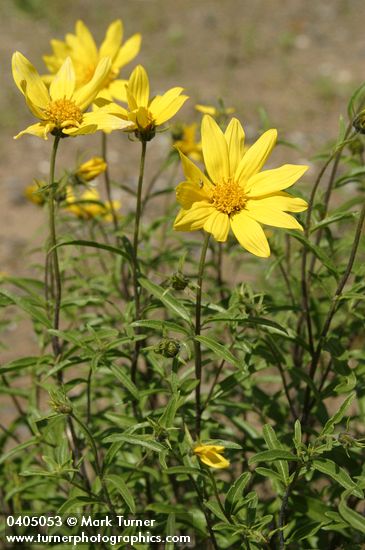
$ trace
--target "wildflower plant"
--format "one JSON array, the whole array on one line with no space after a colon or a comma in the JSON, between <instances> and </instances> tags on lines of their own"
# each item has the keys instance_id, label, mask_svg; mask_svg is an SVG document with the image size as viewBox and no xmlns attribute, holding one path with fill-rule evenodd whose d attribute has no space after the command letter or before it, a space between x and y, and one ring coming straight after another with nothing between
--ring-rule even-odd
<instances>
[{"instance_id":1,"label":"wildflower plant","mask_svg":"<svg viewBox=\"0 0 365 550\"><path fill-rule=\"evenodd\" d=\"M0 491L5 515L25 514L35 516L47 509L50 515L148 516L156 520L149 532L163 537L177 534L192 537L186 548L288 548L360 548L365 544L363 447L364 443L364 268L363 233L365 216L362 120L365 101L364 85L349 100L347 126L341 118L340 131L310 172L306 164L267 165L274 146L286 151L277 141L277 130L255 130L258 139L247 148L239 111L202 105L201 144L197 136L198 120L186 125L182 108L188 99L179 85L155 96L146 70L139 64L124 83L119 80L119 69L139 53L139 33L122 45L122 22L112 22L99 49L87 27L79 20L75 33L52 43L53 54L45 58L50 74L42 77L20 52L13 54L13 78L37 122L19 133L51 140L49 182L37 180L25 192L28 199L44 208L48 223L43 250L44 262L33 267L28 277L1 272L0 305L4 312L3 345L20 318L30 321L39 351L1 364L2 394L14 405L14 419L0 419ZM118 132L119 166L126 162L125 143L140 151L133 183L118 180L121 171L109 162L107 133ZM76 141L79 152L83 145L83 134L96 134L92 159L63 167L57 158L58 146ZM161 166L152 175L146 163L147 145L153 138L160 141ZM172 128L172 138L162 140L159 132L168 128L177 113L181 122ZM122 535L116 525L104 526L101 535ZM136 535L140 527L129 526L128 535ZM150 548L147 537L139 547ZM58 533L70 534L65 524ZM24 534L35 534L26 524ZM88 536L98 534L92 525Z\"/></svg>"}]
</instances>

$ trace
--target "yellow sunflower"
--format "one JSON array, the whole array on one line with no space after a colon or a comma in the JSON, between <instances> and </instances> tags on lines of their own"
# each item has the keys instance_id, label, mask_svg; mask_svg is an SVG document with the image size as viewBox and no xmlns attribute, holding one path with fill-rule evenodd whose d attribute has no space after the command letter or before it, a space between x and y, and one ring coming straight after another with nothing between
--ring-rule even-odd
<instances>
[{"instance_id":1,"label":"yellow sunflower","mask_svg":"<svg viewBox=\"0 0 365 550\"><path fill-rule=\"evenodd\" d=\"M184 88L176 87L170 89L162 95L158 95L150 99L150 88L149 79L146 70L139 64L133 71L126 86L126 90L128 102L128 110L116 104L108 104L101 108L100 111L105 110L119 116L123 119L131 122L132 126L127 130L134 130L139 138L148 141L154 137L157 126L162 125L176 114L189 97L181 94Z\"/></svg>"},{"instance_id":2,"label":"yellow sunflower","mask_svg":"<svg viewBox=\"0 0 365 550\"><path fill-rule=\"evenodd\" d=\"M75 28L75 34L67 34L64 41L56 40L51 41L53 54L43 56L43 60L51 73L56 73L67 57L71 58L75 69L76 79L76 88L88 83L92 78L100 60L104 57L111 57L111 64L102 84L100 92L102 96L111 99L117 99L121 101L126 101L125 84L126 80L117 79L121 69L138 55L141 44L141 35L137 33L123 43L123 22L119 19L109 25L104 39L99 50L90 31L81 20L77 21ZM46 75L45 80L51 81L52 76Z\"/></svg>"},{"instance_id":3,"label":"yellow sunflower","mask_svg":"<svg viewBox=\"0 0 365 550\"><path fill-rule=\"evenodd\" d=\"M266 224L271 226L302 230L302 226L286 212L301 212L307 208L307 203L302 199L294 197L282 191L295 183L308 168L307 166L286 164L278 168L261 171L276 142L278 131L271 129L264 133L248 150L244 151L244 131L239 121L233 117L224 134L212 117L205 115L202 121L201 133L203 153L207 176L179 150L186 180L178 185L176 192L178 202L183 206L174 223L174 229L178 231L190 231L202 229L213 235L216 240L222 242L226 241L231 228L239 243L251 253L261 257L267 257L271 254L268 241L260 224Z\"/></svg>"},{"instance_id":4,"label":"yellow sunflower","mask_svg":"<svg viewBox=\"0 0 365 550\"><path fill-rule=\"evenodd\" d=\"M73 193L72 188L67 188L66 205L65 209L82 219L91 219L97 217L99 217L108 222L112 221L112 210L116 211L120 209L121 205L120 201L116 200L112 200L112 204L108 201L102 201L98 190L94 188L88 189L81 193L80 197L76 198Z\"/></svg>"},{"instance_id":5,"label":"yellow sunflower","mask_svg":"<svg viewBox=\"0 0 365 550\"><path fill-rule=\"evenodd\" d=\"M197 455L202 462L212 468L221 469L229 467L230 463L221 453L225 451L225 446L219 445L201 444L193 449L195 454Z\"/></svg>"},{"instance_id":6,"label":"yellow sunflower","mask_svg":"<svg viewBox=\"0 0 365 550\"><path fill-rule=\"evenodd\" d=\"M103 111L84 113L94 100L110 68L111 62L109 58L103 58L99 62L92 79L84 86L76 90L75 73L71 59L67 58L55 76L48 90L34 66L19 52L15 52L12 59L12 70L15 83L24 96L27 104L33 115L38 118L39 122L28 127L18 134L15 139L26 133L47 139L49 133L62 136L94 133L98 130L110 131L116 129L122 129L128 126L126 122Z\"/></svg>"}]
</instances>

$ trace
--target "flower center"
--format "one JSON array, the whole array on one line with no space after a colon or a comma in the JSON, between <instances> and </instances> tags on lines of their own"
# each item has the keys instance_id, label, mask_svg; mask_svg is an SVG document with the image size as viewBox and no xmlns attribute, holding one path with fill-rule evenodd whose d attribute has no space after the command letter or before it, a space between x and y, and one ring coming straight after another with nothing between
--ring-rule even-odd
<instances>
[{"instance_id":1,"label":"flower center","mask_svg":"<svg viewBox=\"0 0 365 550\"><path fill-rule=\"evenodd\" d=\"M71 126L77 126L82 122L83 116L82 112L73 100L63 98L53 101L49 103L45 111L45 115L50 122L54 123L57 128L63 128Z\"/></svg>"},{"instance_id":2,"label":"flower center","mask_svg":"<svg viewBox=\"0 0 365 550\"><path fill-rule=\"evenodd\" d=\"M243 191L239 184L233 181L229 180L217 184L214 189L212 196L212 202L214 207L219 211L229 215L236 213L244 209L246 203L246 199Z\"/></svg>"}]
</instances>

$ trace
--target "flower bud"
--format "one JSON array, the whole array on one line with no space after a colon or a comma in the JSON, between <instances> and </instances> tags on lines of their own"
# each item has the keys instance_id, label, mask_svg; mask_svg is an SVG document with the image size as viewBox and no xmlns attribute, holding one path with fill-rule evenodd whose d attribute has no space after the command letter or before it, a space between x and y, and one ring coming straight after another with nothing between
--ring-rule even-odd
<instances>
[{"instance_id":1,"label":"flower bud","mask_svg":"<svg viewBox=\"0 0 365 550\"><path fill-rule=\"evenodd\" d=\"M99 175L105 171L107 167L107 164L102 157L93 157L84 163L79 166L75 173L77 177L85 181L90 181L94 179Z\"/></svg>"},{"instance_id":2,"label":"flower bud","mask_svg":"<svg viewBox=\"0 0 365 550\"><path fill-rule=\"evenodd\" d=\"M356 116L353 122L353 125L355 129L358 133L364 134L365 132L365 110L363 110Z\"/></svg>"},{"instance_id":3,"label":"flower bud","mask_svg":"<svg viewBox=\"0 0 365 550\"><path fill-rule=\"evenodd\" d=\"M60 390L57 390L50 393L50 406L56 413L61 414L67 415L71 414L73 410L72 405L65 393Z\"/></svg>"},{"instance_id":4,"label":"flower bud","mask_svg":"<svg viewBox=\"0 0 365 550\"><path fill-rule=\"evenodd\" d=\"M169 282L173 288L173 289L178 290L183 290L187 287L189 283L189 280L182 272L178 271L171 276Z\"/></svg>"},{"instance_id":5,"label":"flower bud","mask_svg":"<svg viewBox=\"0 0 365 550\"><path fill-rule=\"evenodd\" d=\"M178 341L174 339L167 338L163 338L154 349L155 352L165 357L169 358L173 358L178 354L180 349L180 345Z\"/></svg>"}]
</instances>

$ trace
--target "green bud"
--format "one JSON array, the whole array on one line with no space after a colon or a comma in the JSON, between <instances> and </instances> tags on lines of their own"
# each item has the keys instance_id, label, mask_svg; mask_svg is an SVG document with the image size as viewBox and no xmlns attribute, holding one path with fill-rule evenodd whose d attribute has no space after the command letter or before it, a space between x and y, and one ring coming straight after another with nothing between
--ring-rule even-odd
<instances>
[{"instance_id":1,"label":"green bud","mask_svg":"<svg viewBox=\"0 0 365 550\"><path fill-rule=\"evenodd\" d=\"M163 338L157 345L154 349L155 352L159 354L165 356L163 357L173 358L178 354L180 349L180 345L178 341L174 339L167 338Z\"/></svg>"},{"instance_id":2,"label":"green bud","mask_svg":"<svg viewBox=\"0 0 365 550\"><path fill-rule=\"evenodd\" d=\"M356 155L357 154L362 154L364 150L364 145L360 137L357 136L356 138L351 141L348 145L348 147L352 154Z\"/></svg>"},{"instance_id":3,"label":"green bud","mask_svg":"<svg viewBox=\"0 0 365 550\"><path fill-rule=\"evenodd\" d=\"M189 283L189 280L182 272L178 271L171 276L169 282L173 288L173 289L178 290L183 290L187 287Z\"/></svg>"},{"instance_id":4,"label":"green bud","mask_svg":"<svg viewBox=\"0 0 365 550\"><path fill-rule=\"evenodd\" d=\"M364 134L365 132L365 110L364 110L360 112L354 120L353 123L353 125L355 129L358 133Z\"/></svg>"},{"instance_id":5,"label":"green bud","mask_svg":"<svg viewBox=\"0 0 365 550\"><path fill-rule=\"evenodd\" d=\"M56 413L68 415L72 413L73 409L70 401L66 395L62 390L55 390L50 393L50 406Z\"/></svg>"}]
</instances>

